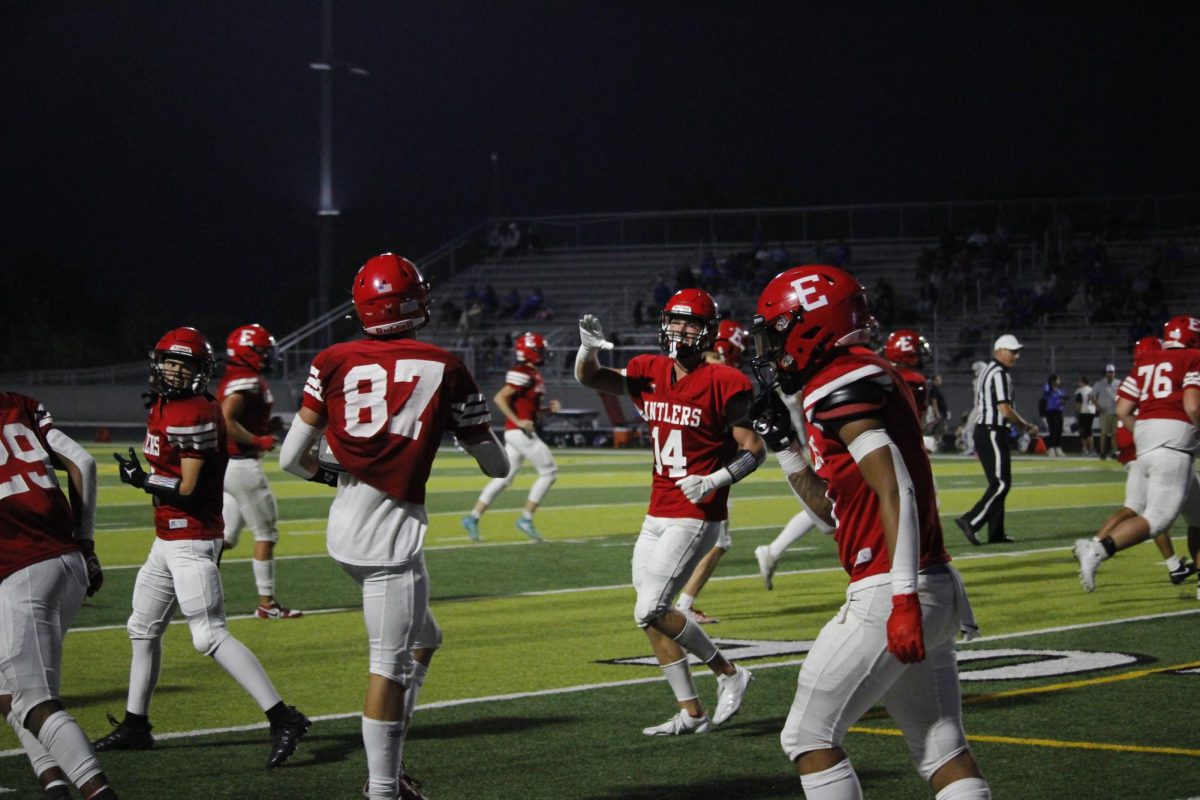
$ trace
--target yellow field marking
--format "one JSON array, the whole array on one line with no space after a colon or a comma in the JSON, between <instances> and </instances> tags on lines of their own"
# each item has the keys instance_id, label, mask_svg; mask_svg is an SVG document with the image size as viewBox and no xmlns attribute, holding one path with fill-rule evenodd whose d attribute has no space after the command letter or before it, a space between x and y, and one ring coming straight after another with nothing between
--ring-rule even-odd
<instances>
[{"instance_id":1,"label":"yellow field marking","mask_svg":"<svg viewBox=\"0 0 1200 800\"><path fill-rule=\"evenodd\" d=\"M1155 747L1092 742L1069 741L982 735L968 735L967 739L971 742L1008 744L1067 749L1078 749L1151 754L1178 755L1195 757L1200 755L1200 750L1171 747ZM860 733L891 736L903 736L902 732L895 729L879 729L854 726L848 730L852 733Z\"/></svg>"},{"instance_id":2,"label":"yellow field marking","mask_svg":"<svg viewBox=\"0 0 1200 800\"><path fill-rule=\"evenodd\" d=\"M1143 678L1155 674L1174 671L1200 668L1200 661L1133 671L1121 674L993 693L963 697L963 705L982 703L1014 697L1081 688ZM1193 749L1060 740L983 735L976 734L966 737L973 742L1011 744L1041 747L1187 756L1194 757L1200 756L1200 749ZM894 736L904 735L900 730L869 728L855 726L850 728L850 732ZM881 710L864 715L864 719L879 718L887 715Z\"/></svg>"}]
</instances>

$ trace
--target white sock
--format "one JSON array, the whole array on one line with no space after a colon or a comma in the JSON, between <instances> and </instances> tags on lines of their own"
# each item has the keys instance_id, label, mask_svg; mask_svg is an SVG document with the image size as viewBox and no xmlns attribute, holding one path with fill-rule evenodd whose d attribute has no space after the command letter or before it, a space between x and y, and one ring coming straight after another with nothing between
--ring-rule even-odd
<instances>
[{"instance_id":1,"label":"white sock","mask_svg":"<svg viewBox=\"0 0 1200 800\"><path fill-rule=\"evenodd\" d=\"M769 551L773 560L778 561L786 550L808 532L815 525L807 512L800 512L792 517L784 528L768 546Z\"/></svg>"},{"instance_id":2,"label":"white sock","mask_svg":"<svg viewBox=\"0 0 1200 800\"><path fill-rule=\"evenodd\" d=\"M949 784L937 793L935 800L991 800L992 794L986 781L981 778L964 778Z\"/></svg>"},{"instance_id":3,"label":"white sock","mask_svg":"<svg viewBox=\"0 0 1200 800\"><path fill-rule=\"evenodd\" d=\"M690 670L687 657L678 661L665 665L661 668L672 691L677 701L682 702L694 699L698 696Z\"/></svg>"},{"instance_id":4,"label":"white sock","mask_svg":"<svg viewBox=\"0 0 1200 800\"><path fill-rule=\"evenodd\" d=\"M1180 559L1176 554L1166 560L1166 565L1169 570L1173 571L1179 569L1180 565Z\"/></svg>"},{"instance_id":5,"label":"white sock","mask_svg":"<svg viewBox=\"0 0 1200 800\"><path fill-rule=\"evenodd\" d=\"M50 715L41 726L38 739L67 777L76 786L81 786L101 772L99 763L95 756L89 741L74 719L63 709Z\"/></svg>"},{"instance_id":6,"label":"white sock","mask_svg":"<svg viewBox=\"0 0 1200 800\"><path fill-rule=\"evenodd\" d=\"M405 717L411 717L417 706L417 700L429 668L427 665L414 661L414 666L412 678L410 682L410 686L405 690Z\"/></svg>"},{"instance_id":7,"label":"white sock","mask_svg":"<svg viewBox=\"0 0 1200 800\"><path fill-rule=\"evenodd\" d=\"M845 759L834 766L819 772L801 776L801 783L807 800L862 800L863 796L859 781L848 759Z\"/></svg>"},{"instance_id":8,"label":"white sock","mask_svg":"<svg viewBox=\"0 0 1200 800\"><path fill-rule=\"evenodd\" d=\"M132 653L130 672L130 682L127 701L127 711L148 717L151 697L160 675L162 659L162 638L155 639L131 639Z\"/></svg>"},{"instance_id":9,"label":"white sock","mask_svg":"<svg viewBox=\"0 0 1200 800\"><path fill-rule=\"evenodd\" d=\"M521 514L521 518L525 520L531 521L533 518L533 514L527 510L523 510Z\"/></svg>"},{"instance_id":10,"label":"white sock","mask_svg":"<svg viewBox=\"0 0 1200 800\"><path fill-rule=\"evenodd\" d=\"M398 772L402 757L402 735L403 723L398 721L379 721L362 716L362 734L368 763L369 779L368 784L370 798L386 798L392 800L398 792Z\"/></svg>"},{"instance_id":11,"label":"white sock","mask_svg":"<svg viewBox=\"0 0 1200 800\"><path fill-rule=\"evenodd\" d=\"M251 561L257 589L260 596L275 596L275 563L273 558L263 561L256 558Z\"/></svg>"},{"instance_id":12,"label":"white sock","mask_svg":"<svg viewBox=\"0 0 1200 800\"><path fill-rule=\"evenodd\" d=\"M12 710L7 716L7 720L17 736L26 754L29 759L35 775L40 777L42 773L49 769L57 766L53 759L37 738L21 724L16 711Z\"/></svg>"},{"instance_id":13,"label":"white sock","mask_svg":"<svg viewBox=\"0 0 1200 800\"><path fill-rule=\"evenodd\" d=\"M675 605L675 608L682 611L688 610L692 608L694 601L694 596L686 593L680 593Z\"/></svg>"},{"instance_id":14,"label":"white sock","mask_svg":"<svg viewBox=\"0 0 1200 800\"><path fill-rule=\"evenodd\" d=\"M243 644L232 636L227 636L211 654L212 658L233 677L235 681L247 691L264 712L281 701L281 697L266 674L257 657Z\"/></svg>"}]
</instances>

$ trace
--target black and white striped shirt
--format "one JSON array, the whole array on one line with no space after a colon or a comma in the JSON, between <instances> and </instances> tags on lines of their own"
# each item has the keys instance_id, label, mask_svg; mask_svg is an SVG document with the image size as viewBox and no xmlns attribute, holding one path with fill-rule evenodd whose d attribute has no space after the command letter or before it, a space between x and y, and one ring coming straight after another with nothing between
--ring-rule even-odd
<instances>
[{"instance_id":1,"label":"black and white striped shirt","mask_svg":"<svg viewBox=\"0 0 1200 800\"><path fill-rule=\"evenodd\" d=\"M1008 424L998 407L1002 403L1013 404L1012 393L1012 384L1008 369L999 362L993 359L979 376L976 403L979 413L976 421L977 425L994 426L1003 426Z\"/></svg>"}]
</instances>

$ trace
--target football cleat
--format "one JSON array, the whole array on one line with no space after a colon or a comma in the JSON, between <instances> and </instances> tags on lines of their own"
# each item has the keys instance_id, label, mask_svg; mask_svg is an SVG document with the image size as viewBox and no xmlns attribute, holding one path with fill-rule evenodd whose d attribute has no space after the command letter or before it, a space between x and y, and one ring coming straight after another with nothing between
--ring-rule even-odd
<instances>
[{"instance_id":1,"label":"football cleat","mask_svg":"<svg viewBox=\"0 0 1200 800\"><path fill-rule=\"evenodd\" d=\"M1074 542L1073 550L1075 558L1079 564L1079 575L1081 585L1085 592L1092 592L1095 588L1095 575L1103 559L1104 548L1096 541L1085 539L1079 539Z\"/></svg>"},{"instance_id":2,"label":"football cleat","mask_svg":"<svg viewBox=\"0 0 1200 800\"><path fill-rule=\"evenodd\" d=\"M267 764L268 769L274 768L284 764L297 748L300 740L308 730L311 724L310 720L293 706L287 706L288 717L282 724L270 726L272 745Z\"/></svg>"},{"instance_id":3,"label":"football cleat","mask_svg":"<svg viewBox=\"0 0 1200 800\"><path fill-rule=\"evenodd\" d=\"M971 527L967 520L962 517L956 517L955 522L969 542L973 545L979 545L980 543L975 531Z\"/></svg>"},{"instance_id":4,"label":"football cleat","mask_svg":"<svg viewBox=\"0 0 1200 800\"><path fill-rule=\"evenodd\" d=\"M115 729L108 734L92 742L93 749L98 752L121 750L144 750L151 749L155 742L150 724L141 725L127 721L119 722L109 713L106 718Z\"/></svg>"},{"instance_id":5,"label":"football cleat","mask_svg":"<svg viewBox=\"0 0 1200 800\"><path fill-rule=\"evenodd\" d=\"M642 734L649 736L663 736L708 733L711 729L711 723L707 714L699 718L694 718L685 710L681 709L677 714L662 724L644 728Z\"/></svg>"},{"instance_id":6,"label":"football cleat","mask_svg":"<svg viewBox=\"0 0 1200 800\"><path fill-rule=\"evenodd\" d=\"M481 543L481 536L479 530L479 520L472 516L468 515L461 518L461 524L468 534L471 541L477 543Z\"/></svg>"},{"instance_id":7,"label":"football cleat","mask_svg":"<svg viewBox=\"0 0 1200 800\"><path fill-rule=\"evenodd\" d=\"M301 617L304 613L303 611L290 609L280 606L277 602L272 602L269 606L259 605L256 610L256 616L260 619L289 619Z\"/></svg>"},{"instance_id":8,"label":"football cleat","mask_svg":"<svg viewBox=\"0 0 1200 800\"><path fill-rule=\"evenodd\" d=\"M523 517L518 517L515 524L517 528L533 541L538 542L543 541L541 536L536 529L533 523L532 519L527 519Z\"/></svg>"},{"instance_id":9,"label":"football cleat","mask_svg":"<svg viewBox=\"0 0 1200 800\"><path fill-rule=\"evenodd\" d=\"M756 547L754 553L758 563L760 574L763 579L765 587L769 592L773 589L773 577L776 567L776 561L772 558L769 546L764 545Z\"/></svg>"},{"instance_id":10,"label":"football cleat","mask_svg":"<svg viewBox=\"0 0 1200 800\"><path fill-rule=\"evenodd\" d=\"M399 800L427 800L426 796L420 792L420 781L407 774L402 762L398 778L398 793L394 796ZM362 787L362 799L370 800L369 785L369 777Z\"/></svg>"},{"instance_id":11,"label":"football cleat","mask_svg":"<svg viewBox=\"0 0 1200 800\"><path fill-rule=\"evenodd\" d=\"M712 725L722 724L739 711L746 690L753 680L753 676L750 671L740 666L735 666L735 673L731 675L721 675L717 677L718 689L716 708L712 717Z\"/></svg>"},{"instance_id":12,"label":"football cleat","mask_svg":"<svg viewBox=\"0 0 1200 800\"><path fill-rule=\"evenodd\" d=\"M1185 558L1180 560L1180 564L1177 569L1169 570L1169 576L1172 584L1178 585L1184 582L1188 577L1197 572L1196 565Z\"/></svg>"}]
</instances>

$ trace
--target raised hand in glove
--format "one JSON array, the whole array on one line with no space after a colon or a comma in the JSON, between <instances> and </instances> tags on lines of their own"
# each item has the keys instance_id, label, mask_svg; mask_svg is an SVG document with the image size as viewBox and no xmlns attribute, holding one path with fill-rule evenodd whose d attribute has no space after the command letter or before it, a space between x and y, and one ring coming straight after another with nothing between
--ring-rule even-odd
<instances>
[{"instance_id":1,"label":"raised hand in glove","mask_svg":"<svg viewBox=\"0 0 1200 800\"><path fill-rule=\"evenodd\" d=\"M676 485L687 499L693 503L699 503L721 487L729 485L732 481L732 476L728 469L723 468L713 473L705 476L696 475L688 475L676 481Z\"/></svg>"},{"instance_id":2,"label":"raised hand in glove","mask_svg":"<svg viewBox=\"0 0 1200 800\"><path fill-rule=\"evenodd\" d=\"M779 452L787 448L796 438L796 433L787 407L774 389L768 388L763 390L753 399L748 412L752 427L763 438L771 452Z\"/></svg>"},{"instance_id":3,"label":"raised hand in glove","mask_svg":"<svg viewBox=\"0 0 1200 800\"><path fill-rule=\"evenodd\" d=\"M579 325L581 344L582 348L592 353L602 350L610 350L614 347L613 343L606 340L599 320L594 315L586 314L580 319Z\"/></svg>"},{"instance_id":4,"label":"raised hand in glove","mask_svg":"<svg viewBox=\"0 0 1200 800\"><path fill-rule=\"evenodd\" d=\"M922 614L918 595L913 593L892 596L892 611L887 622L887 649L900 661L907 664L920 662L926 657L923 639Z\"/></svg>"},{"instance_id":5,"label":"raised hand in glove","mask_svg":"<svg viewBox=\"0 0 1200 800\"><path fill-rule=\"evenodd\" d=\"M119 465L119 477L122 482L138 488L143 488L148 474L143 470L134 448L128 448L129 459L125 459L118 453L113 454Z\"/></svg>"}]
</instances>

